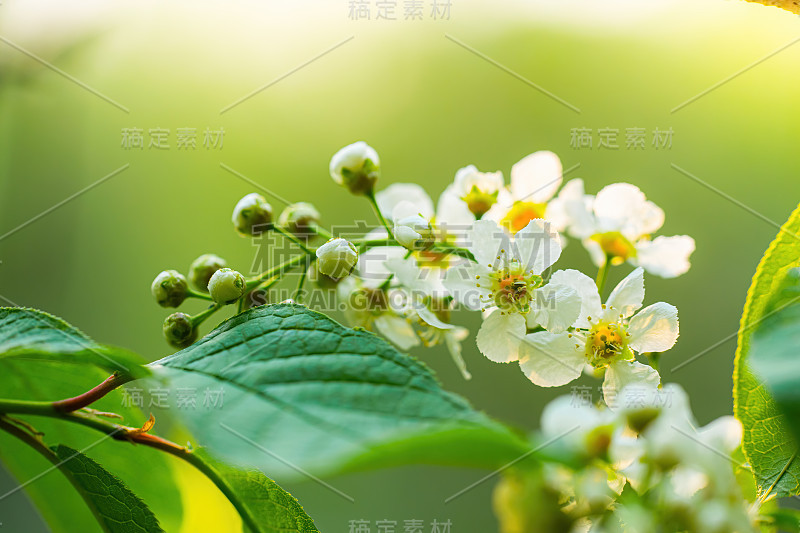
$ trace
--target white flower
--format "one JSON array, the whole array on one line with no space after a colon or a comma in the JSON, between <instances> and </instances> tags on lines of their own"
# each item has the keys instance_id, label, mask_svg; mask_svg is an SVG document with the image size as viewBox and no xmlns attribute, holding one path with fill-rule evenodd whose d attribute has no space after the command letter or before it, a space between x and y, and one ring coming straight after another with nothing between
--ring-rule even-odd
<instances>
[{"instance_id":1,"label":"white flower","mask_svg":"<svg viewBox=\"0 0 800 533\"><path fill-rule=\"evenodd\" d=\"M485 217L494 220L513 235L524 227L533 219L548 219L557 231L561 231L560 220L552 218L548 204L562 184L562 166L560 160L554 153L547 151L538 151L525 157L511 167L510 187L500 190L497 201Z\"/></svg>"},{"instance_id":2,"label":"white flower","mask_svg":"<svg viewBox=\"0 0 800 533\"><path fill-rule=\"evenodd\" d=\"M359 141L342 148L332 157L329 167L330 175L335 182L346 187L354 194L360 194L371 193L379 174L380 162L377 152L363 141Z\"/></svg>"},{"instance_id":3,"label":"white flower","mask_svg":"<svg viewBox=\"0 0 800 533\"><path fill-rule=\"evenodd\" d=\"M493 362L509 362L517 360L520 353L519 347L526 332L526 316L533 313L533 320L554 330L563 331L574 322L580 309L580 299L575 291L552 283L544 286L541 274L557 260L562 250L558 236L550 231L544 220L533 220L512 239L492 220L478 220L468 233L468 247L477 262L449 270L444 284L461 304L471 309L489 311L477 335L478 349Z\"/></svg>"},{"instance_id":4,"label":"white flower","mask_svg":"<svg viewBox=\"0 0 800 533\"><path fill-rule=\"evenodd\" d=\"M524 354L520 359L520 366L527 377L537 385L550 387L563 385L579 377L587 362L595 368L606 370L603 388L606 403L611 404L614 394L630 383L643 383L656 387L661 379L653 368L635 361L635 353L662 352L672 347L678 338L677 308L661 301L635 313L641 308L644 297L643 268L637 268L616 286L606 303L602 305L595 283L585 275L575 270L565 270L554 273L549 282L574 287L581 298L581 311L571 332L555 333L548 331L528 334L522 349Z\"/></svg>"},{"instance_id":5,"label":"white flower","mask_svg":"<svg viewBox=\"0 0 800 533\"><path fill-rule=\"evenodd\" d=\"M541 420L541 431L544 439L559 439L560 443L572 452L584 457L591 458L605 457L616 429L616 414L607 409L601 410L589 403L583 402L571 396L561 396L548 403L543 410Z\"/></svg>"},{"instance_id":6,"label":"white flower","mask_svg":"<svg viewBox=\"0 0 800 533\"><path fill-rule=\"evenodd\" d=\"M413 328L411 321L404 313L405 307L405 299L401 297L399 306L396 297L399 293L398 289L366 286L361 279L351 276L342 281L337 287L337 293L340 299L345 305L345 314L350 325L362 327L370 331L378 332L402 350L407 350L420 344L420 340Z\"/></svg>"},{"instance_id":7,"label":"white flower","mask_svg":"<svg viewBox=\"0 0 800 533\"><path fill-rule=\"evenodd\" d=\"M354 245L345 239L339 238L334 238L325 243L316 250L317 262L317 268L321 273L334 278L343 278L349 275L355 266L358 260L358 253Z\"/></svg>"},{"instance_id":8,"label":"white flower","mask_svg":"<svg viewBox=\"0 0 800 533\"><path fill-rule=\"evenodd\" d=\"M695 242L691 237L684 235L651 237L664 223L664 212L652 202L647 200L643 192L636 186L626 183L616 183L605 187L594 197L584 195L582 180L573 180L565 186L566 195L559 195L558 213L567 219L571 236L582 239L593 260L599 266L604 265L608 257L614 265L626 262L643 267L650 273L667 278L675 277L687 272L690 267L689 258L695 249Z\"/></svg>"},{"instance_id":9,"label":"white flower","mask_svg":"<svg viewBox=\"0 0 800 533\"><path fill-rule=\"evenodd\" d=\"M458 170L454 179L452 192L465 203L468 210L478 219L490 210L497 200L497 196L504 184L502 172L480 172L473 164Z\"/></svg>"},{"instance_id":10,"label":"white flower","mask_svg":"<svg viewBox=\"0 0 800 533\"><path fill-rule=\"evenodd\" d=\"M421 269L415 258L397 258L386 260L385 265L393 272L398 282L408 293L409 314L413 313L419 318L419 335L423 343L427 346L442 344L446 346L453 360L465 379L471 379L471 375L468 371L462 355L461 342L470 334L466 328L456 326L450 323L451 306L449 302L447 293L442 291L440 280L431 276L430 269Z\"/></svg>"},{"instance_id":11,"label":"white flower","mask_svg":"<svg viewBox=\"0 0 800 533\"><path fill-rule=\"evenodd\" d=\"M432 200L420 185L407 183L396 183L376 193L376 200L381 211L388 219L395 220L399 217L416 215L430 222L433 232L432 236L436 242L454 244L463 242L466 229L474 223L474 216L465 223L457 223L450 219L440 217L440 211L435 212ZM448 294L442 283L445 274L448 269L465 262L465 260L453 254L428 249L424 250L416 249L412 255L421 271L421 276L435 285L436 298L445 298ZM385 256L384 260L404 255L396 247L381 247L380 254ZM368 234L368 238L382 238L387 236L384 230L374 230ZM422 232L417 232L422 236L427 236L422 226ZM422 225L421 219L416 222ZM374 252L374 248L366 253Z\"/></svg>"}]
</instances>

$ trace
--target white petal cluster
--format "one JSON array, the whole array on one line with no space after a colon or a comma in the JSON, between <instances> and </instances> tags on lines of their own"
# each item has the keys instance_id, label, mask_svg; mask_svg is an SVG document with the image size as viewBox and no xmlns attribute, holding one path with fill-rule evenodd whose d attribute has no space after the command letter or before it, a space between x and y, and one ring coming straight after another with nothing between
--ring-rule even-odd
<instances>
[{"instance_id":1,"label":"white petal cluster","mask_svg":"<svg viewBox=\"0 0 800 533\"><path fill-rule=\"evenodd\" d=\"M684 531L749 532L757 531L744 505L743 497L735 480L731 455L741 442L743 426L731 416L721 417L700 428L693 417L685 391L677 385L669 384L660 389L637 385L626 386L616 398L613 407L599 408L574 396L559 397L546 406L541 421L541 437L546 443L554 440L583 467L575 470L558 466L559 476L551 475L549 479L554 489L574 498L574 502L563 510L578 516L599 515L611 512L628 525L627 531ZM639 494L635 500L618 498L626 484ZM656 508L666 523L648 523L657 519ZM591 503L599 503L602 507L590 509ZM603 479L601 483L590 483L595 478Z\"/></svg>"},{"instance_id":2,"label":"white petal cluster","mask_svg":"<svg viewBox=\"0 0 800 533\"><path fill-rule=\"evenodd\" d=\"M518 362L525 376L537 385L551 387L570 383L588 369L603 378L603 392L608 401L628 383L660 384L658 372L644 363L646 353L667 351L678 338L677 308L663 302L644 307L644 271L671 278L687 271L694 242L689 236L651 237L663 225L665 213L632 184L617 183L604 188L595 196L586 194L580 178L564 183L562 163L552 151L535 151L512 166L508 185L500 172L482 172L472 164L459 169L436 203L419 184L397 182L374 194L376 202L399 246L374 247L357 259L357 278L340 287L340 292L372 291L373 310L352 319L364 327L380 330L400 347L446 343L461 369L463 365L460 344L468 334L451 324L450 310L458 307L481 312L483 320L475 339L479 351L490 360L501 363ZM629 274L603 303L595 281L577 270L552 270L569 236L580 239L599 266L627 262L639 267ZM335 156L331 167L335 180L341 168L356 167L374 155L366 144L355 143ZM367 239L389 238L384 230L375 230ZM401 299L403 304L384 306L386 300ZM468 253L447 253L455 247Z\"/></svg>"},{"instance_id":3,"label":"white petal cluster","mask_svg":"<svg viewBox=\"0 0 800 533\"><path fill-rule=\"evenodd\" d=\"M572 328L566 332L541 331L526 335L527 342L522 346L523 355L520 359L520 366L527 377L537 385L549 387L563 385L578 378L587 364L605 372L603 391L608 403L614 394L630 383L646 383L657 386L661 379L654 369L635 360L636 353L663 352L672 347L677 340L679 332L677 310L674 306L660 301L641 310L644 298L644 271L641 267L636 269L617 285L603 305L593 280L575 270L565 270L554 273L550 282L574 287L580 294L581 310Z\"/></svg>"},{"instance_id":4,"label":"white petal cluster","mask_svg":"<svg viewBox=\"0 0 800 533\"><path fill-rule=\"evenodd\" d=\"M690 269L689 257L695 249L695 240L686 235L651 237L664 225L665 217L663 210L647 199L644 193L636 186L626 183L616 183L605 187L595 196L585 195L583 181L575 178L566 185L558 197L558 208L570 235L581 240L597 266L604 265L608 259L615 265L625 262L644 267L649 273L666 278L678 277Z\"/></svg>"}]
</instances>

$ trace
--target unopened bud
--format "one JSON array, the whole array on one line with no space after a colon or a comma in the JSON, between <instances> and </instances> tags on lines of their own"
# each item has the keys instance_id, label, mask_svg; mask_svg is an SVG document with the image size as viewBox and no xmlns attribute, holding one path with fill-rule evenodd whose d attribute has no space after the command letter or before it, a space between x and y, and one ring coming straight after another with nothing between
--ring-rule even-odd
<instances>
[{"instance_id":1,"label":"unopened bud","mask_svg":"<svg viewBox=\"0 0 800 533\"><path fill-rule=\"evenodd\" d=\"M314 233L313 229L320 221L321 215L312 204L305 202L300 202L287 206L281 213L278 220L278 225L297 236L304 237L309 237Z\"/></svg>"},{"instance_id":2,"label":"unopened bud","mask_svg":"<svg viewBox=\"0 0 800 533\"><path fill-rule=\"evenodd\" d=\"M334 238L325 243L316 250L317 262L317 267L322 274L339 279L348 276L355 266L358 260L358 253L355 246L350 242L341 238Z\"/></svg>"},{"instance_id":3,"label":"unopened bud","mask_svg":"<svg viewBox=\"0 0 800 533\"><path fill-rule=\"evenodd\" d=\"M359 141L342 148L332 157L329 168L330 174L335 182L346 187L352 193L358 195L371 194L380 173L380 163L378 153L363 141Z\"/></svg>"},{"instance_id":4,"label":"unopened bud","mask_svg":"<svg viewBox=\"0 0 800 533\"><path fill-rule=\"evenodd\" d=\"M429 221L420 215L411 215L395 221L394 230L393 232L396 240L404 247L410 250L424 250L431 247L434 244L435 238L433 230Z\"/></svg>"},{"instance_id":5,"label":"unopened bud","mask_svg":"<svg viewBox=\"0 0 800 533\"><path fill-rule=\"evenodd\" d=\"M199 290L204 292L208 292L208 284L213 274L218 270L227 266L226 261L217 255L211 254L204 254L195 259L190 266L189 275L189 280L194 287Z\"/></svg>"},{"instance_id":6,"label":"unopened bud","mask_svg":"<svg viewBox=\"0 0 800 533\"><path fill-rule=\"evenodd\" d=\"M170 345L179 348L184 348L192 344L198 338L197 330L193 325L191 317L184 313L179 312L169 315L165 320L163 326L163 333L165 338Z\"/></svg>"},{"instance_id":7,"label":"unopened bud","mask_svg":"<svg viewBox=\"0 0 800 533\"><path fill-rule=\"evenodd\" d=\"M185 276L174 270L166 270L158 274L151 285L151 291L158 304L164 307L177 307L183 302L187 295L188 286Z\"/></svg>"},{"instance_id":8,"label":"unopened bud","mask_svg":"<svg viewBox=\"0 0 800 533\"><path fill-rule=\"evenodd\" d=\"M271 206L263 196L257 193L252 193L245 196L237 203L233 212L232 219L234 226L239 233L243 235L257 235L272 229L273 211Z\"/></svg>"},{"instance_id":9,"label":"unopened bud","mask_svg":"<svg viewBox=\"0 0 800 533\"><path fill-rule=\"evenodd\" d=\"M244 294L246 282L243 276L238 272L229 268L222 268L213 274L208 284L208 290L213 300L220 305L225 305L233 303L239 299Z\"/></svg>"}]
</instances>

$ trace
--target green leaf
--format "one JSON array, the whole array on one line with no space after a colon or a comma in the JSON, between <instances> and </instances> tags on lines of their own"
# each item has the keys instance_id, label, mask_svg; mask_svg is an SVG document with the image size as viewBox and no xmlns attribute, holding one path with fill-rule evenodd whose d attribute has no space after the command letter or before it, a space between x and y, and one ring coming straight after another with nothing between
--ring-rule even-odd
<instances>
[{"instance_id":1,"label":"green leaf","mask_svg":"<svg viewBox=\"0 0 800 533\"><path fill-rule=\"evenodd\" d=\"M750 342L749 362L755 374L764 381L794 436L794 443L800 442L800 268L791 268L782 277L777 279L772 296L765 309L764 317L753 333Z\"/></svg>"},{"instance_id":2,"label":"green leaf","mask_svg":"<svg viewBox=\"0 0 800 533\"><path fill-rule=\"evenodd\" d=\"M38 401L54 401L76 396L91 389L108 377L108 371L99 368L86 346L97 347L88 337L59 319L38 311L15 309L0 309L0 396L12 399ZM19 416L44 433L44 442L65 444L80 450L90 449L94 458L125 480L134 492L147 501L166 529L171 532L179 528L183 509L179 488L165 454L156 450L104 438L98 432L60 420L38 417ZM52 530L56 533L78 531L86 533L100 530L99 526L81 498L63 476L53 473L39 476L52 465L26 445L0 430L0 460L20 484L26 483L24 489ZM93 408L118 414L123 417L122 423L131 426L141 426L147 416L126 401L121 390L115 390L94 404ZM5 507L11 499L0 499L0 516L11 512ZM159 427L167 418L161 416Z\"/></svg>"},{"instance_id":3,"label":"green leaf","mask_svg":"<svg viewBox=\"0 0 800 533\"><path fill-rule=\"evenodd\" d=\"M66 470L86 496L95 514L109 533L164 533L158 521L146 504L138 497L118 478L106 470L96 462L80 452L64 445L59 445L51 448L56 455L62 462L60 467Z\"/></svg>"},{"instance_id":4,"label":"green leaf","mask_svg":"<svg viewBox=\"0 0 800 533\"><path fill-rule=\"evenodd\" d=\"M1 307L0 312L0 359L17 358L35 360L66 362L77 364L90 364L109 371L125 373L137 378L149 375L147 368L143 366L141 358L135 354L122 349L98 344L83 333L57 317L38 310L16 307Z\"/></svg>"},{"instance_id":5,"label":"green leaf","mask_svg":"<svg viewBox=\"0 0 800 533\"><path fill-rule=\"evenodd\" d=\"M202 444L233 462L252 464L274 476L288 476L308 469L318 474L403 463L419 462L495 468L528 452L531 446L504 426L472 408L465 399L443 390L431 372L423 365L371 333L343 327L326 316L293 303L254 308L231 319L192 346L151 364L155 373L168 376L173 388L223 392L224 406L184 411L179 413Z\"/></svg>"},{"instance_id":6,"label":"green leaf","mask_svg":"<svg viewBox=\"0 0 800 533\"><path fill-rule=\"evenodd\" d=\"M787 436L786 421L765 385L753 374L749 360L751 337L756 327L765 318L767 304L771 298L775 281L800 258L800 207L792 214L762 258L750 287L740 325L734 369L734 414L743 423L744 433L742 446L746 457L753 470L760 496L764 496L768 491L778 497L800 494L800 461L795 461L797 446Z\"/></svg>"},{"instance_id":7,"label":"green leaf","mask_svg":"<svg viewBox=\"0 0 800 533\"><path fill-rule=\"evenodd\" d=\"M202 469L210 469L227 485L226 494L242 516L244 523L252 525L246 530L252 533L319 533L313 521L306 513L298 501L261 472L254 469L239 469L216 460L203 448L191 452L195 459L203 463Z\"/></svg>"}]
</instances>

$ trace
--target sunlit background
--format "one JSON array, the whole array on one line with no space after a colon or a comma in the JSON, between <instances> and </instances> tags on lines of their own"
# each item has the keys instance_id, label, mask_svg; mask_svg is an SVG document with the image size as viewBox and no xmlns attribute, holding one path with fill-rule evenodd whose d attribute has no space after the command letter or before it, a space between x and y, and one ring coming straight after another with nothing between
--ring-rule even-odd
<instances>
[{"instance_id":1,"label":"sunlit background","mask_svg":"<svg viewBox=\"0 0 800 533\"><path fill-rule=\"evenodd\" d=\"M509 171L513 163L535 150L552 149L592 193L617 180L639 185L668 214L661 234L691 234L698 244L690 272L676 281L647 277L647 302L668 301L680 308L681 338L662 361L662 377L686 386L701 424L732 411L731 378L736 329L749 282L761 254L800 198L800 120L799 19L785 11L731 0L640 1L504 1L450 0L449 17L432 17L432 0L422 0L422 20L405 19L408 1L395 1L394 20L377 19L380 2L369 1L370 19L356 19L350 1L114 3L2 0L0 12L0 296L5 304L39 308L60 316L99 341L129 348L154 361L170 352L159 331L167 311L154 304L148 288L153 276L166 267L185 271L196 256L213 251L248 273L257 249L233 232L229 217L234 204L244 194L265 188L277 210L284 200L314 202L329 227L373 218L367 204L334 185L326 172L330 156L343 145L363 139L379 150L383 169L381 183L420 182L435 199L460 167L473 163L481 169ZM325 480L355 498L354 504L313 481L283 484L301 501L322 532L346 532L354 519L397 521L401 532L404 520L450 521L454 533L497 530L490 503L493 478L445 505L445 499L484 476L487 472L411 466ZM436 371L446 388L464 395L478 408L524 429L535 430L543 405L572 389L542 389L531 384L514 365L491 364L468 340L464 355L474 378L464 382L442 348L413 352ZM183 500L184 531L232 531L230 507L193 476ZM12 505L0 505L3 531L46 531L20 492ZM559 264L596 274L583 248L572 244ZM124 129L142 129L144 148L125 148ZM194 128L197 148L178 148L179 129ZM594 146L579 148L570 140L577 129L590 130ZM626 147L628 129L644 129L645 147ZM150 130L168 130L167 148L150 147ZM601 146L601 130L617 130L616 148ZM455 319L476 330L480 318L464 314ZM652 143L656 131L671 132L669 142ZM630 270L621 266L612 273L612 284ZM596 388L600 383L586 376L578 384ZM191 313L203 308L201 302L188 302Z\"/></svg>"}]
</instances>

